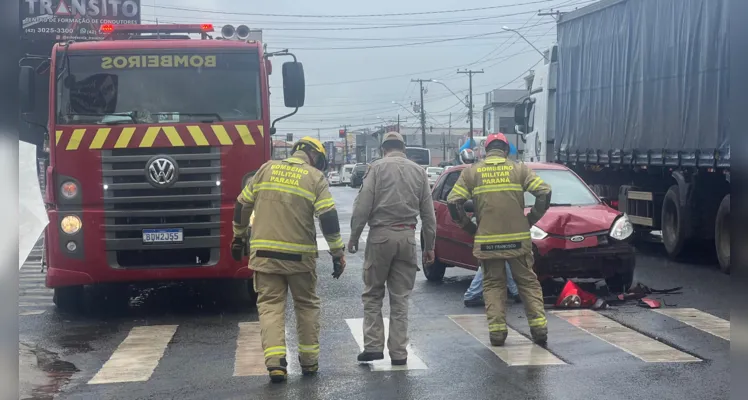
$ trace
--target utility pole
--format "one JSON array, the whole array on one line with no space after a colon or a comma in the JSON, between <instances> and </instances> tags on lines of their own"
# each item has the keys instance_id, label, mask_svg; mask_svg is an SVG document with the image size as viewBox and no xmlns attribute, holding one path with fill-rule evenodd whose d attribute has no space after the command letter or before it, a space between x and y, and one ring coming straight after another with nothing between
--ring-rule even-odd
<instances>
[{"instance_id":1,"label":"utility pole","mask_svg":"<svg viewBox=\"0 0 748 400\"><path fill-rule=\"evenodd\" d=\"M348 162L348 146L347 129L348 125L343 125L342 130L345 139L344 152L344 158L343 165L347 164Z\"/></svg>"},{"instance_id":2,"label":"utility pole","mask_svg":"<svg viewBox=\"0 0 748 400\"><path fill-rule=\"evenodd\" d=\"M483 70L477 71L471 70L459 71L458 69L457 74L468 74L469 78L469 110L468 114L469 120L469 128L470 130L469 135L469 139L472 146L473 142L473 102L472 81L472 77L474 74L483 73Z\"/></svg>"},{"instance_id":3,"label":"utility pole","mask_svg":"<svg viewBox=\"0 0 748 400\"><path fill-rule=\"evenodd\" d=\"M321 142L320 128L317 128L317 132L318 140Z\"/></svg>"},{"instance_id":4,"label":"utility pole","mask_svg":"<svg viewBox=\"0 0 748 400\"><path fill-rule=\"evenodd\" d=\"M451 146L451 130L452 124L451 111L449 114L448 137L449 137L448 142Z\"/></svg>"},{"instance_id":5,"label":"utility pole","mask_svg":"<svg viewBox=\"0 0 748 400\"><path fill-rule=\"evenodd\" d=\"M421 122L422 142L422 147L426 148L426 135L425 116L425 112L423 94L424 94L423 87L423 82L431 82L433 79L412 79L411 82L418 82L420 87L420 118Z\"/></svg>"}]
</instances>

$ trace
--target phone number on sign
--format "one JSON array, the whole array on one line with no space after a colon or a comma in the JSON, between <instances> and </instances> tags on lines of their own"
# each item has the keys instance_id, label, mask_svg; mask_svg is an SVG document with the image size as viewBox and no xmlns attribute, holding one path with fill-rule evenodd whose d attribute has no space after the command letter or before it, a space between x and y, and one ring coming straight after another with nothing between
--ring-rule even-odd
<instances>
[{"instance_id":1,"label":"phone number on sign","mask_svg":"<svg viewBox=\"0 0 748 400\"><path fill-rule=\"evenodd\" d=\"M45 33L64 34L71 34L75 31L71 28L47 28L41 27L36 30L39 33Z\"/></svg>"}]
</instances>

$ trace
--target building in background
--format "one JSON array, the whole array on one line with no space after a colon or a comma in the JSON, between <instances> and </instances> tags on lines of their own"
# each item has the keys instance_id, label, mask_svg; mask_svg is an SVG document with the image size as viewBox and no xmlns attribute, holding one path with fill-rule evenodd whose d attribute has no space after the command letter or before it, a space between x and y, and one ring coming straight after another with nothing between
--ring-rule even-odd
<instances>
[{"instance_id":1,"label":"building in background","mask_svg":"<svg viewBox=\"0 0 748 400\"><path fill-rule=\"evenodd\" d=\"M527 90L521 89L495 89L485 94L485 104L483 110L483 127L485 132L490 133L501 132L505 134L508 140L516 146L518 153L522 153L524 149L524 144L515 130L514 115L514 107L521 102L529 94Z\"/></svg>"}]
</instances>

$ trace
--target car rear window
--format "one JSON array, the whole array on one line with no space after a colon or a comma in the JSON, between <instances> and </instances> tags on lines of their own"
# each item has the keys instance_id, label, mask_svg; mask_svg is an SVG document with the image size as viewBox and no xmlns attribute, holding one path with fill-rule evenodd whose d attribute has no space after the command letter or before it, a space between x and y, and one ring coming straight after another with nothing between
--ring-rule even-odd
<instances>
[{"instance_id":1,"label":"car rear window","mask_svg":"<svg viewBox=\"0 0 748 400\"><path fill-rule=\"evenodd\" d=\"M598 204L599 202L592 192L584 182L571 172L566 170L535 170L536 174L546 183L550 185L552 190L551 201L551 205L567 205L578 206ZM529 192L524 193L526 207L530 207L534 205L535 201L535 197Z\"/></svg>"}]
</instances>

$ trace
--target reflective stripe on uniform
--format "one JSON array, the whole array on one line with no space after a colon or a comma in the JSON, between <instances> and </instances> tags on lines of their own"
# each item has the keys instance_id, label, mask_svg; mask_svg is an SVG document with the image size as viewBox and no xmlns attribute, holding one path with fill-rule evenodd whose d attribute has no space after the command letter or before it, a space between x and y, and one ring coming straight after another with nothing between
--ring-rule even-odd
<instances>
[{"instance_id":1,"label":"reflective stripe on uniform","mask_svg":"<svg viewBox=\"0 0 748 400\"><path fill-rule=\"evenodd\" d=\"M468 198L470 197L469 193L466 189L459 185L454 185L452 189L452 191L456 193L460 196L464 198Z\"/></svg>"},{"instance_id":2,"label":"reflective stripe on uniform","mask_svg":"<svg viewBox=\"0 0 748 400\"><path fill-rule=\"evenodd\" d=\"M252 192L249 187L250 186L246 186L242 191L242 194L245 200L246 200L249 202L254 202L254 196Z\"/></svg>"},{"instance_id":3,"label":"reflective stripe on uniform","mask_svg":"<svg viewBox=\"0 0 748 400\"><path fill-rule=\"evenodd\" d=\"M488 164L501 164L506 162L506 159L501 157L497 157L493 156L494 157L490 157L486 158L484 162Z\"/></svg>"},{"instance_id":4,"label":"reflective stripe on uniform","mask_svg":"<svg viewBox=\"0 0 748 400\"><path fill-rule=\"evenodd\" d=\"M314 204L315 212L319 213L321 211L325 209L334 207L335 205L333 198L328 198L326 199L320 200L318 201Z\"/></svg>"},{"instance_id":5,"label":"reflective stripe on uniform","mask_svg":"<svg viewBox=\"0 0 748 400\"><path fill-rule=\"evenodd\" d=\"M262 182L254 185L254 192L265 190L272 191L277 191L296 195L304 198L313 202L315 199L315 195L309 191L296 186L278 183Z\"/></svg>"},{"instance_id":6,"label":"reflective stripe on uniform","mask_svg":"<svg viewBox=\"0 0 748 400\"><path fill-rule=\"evenodd\" d=\"M328 235L324 235L325 239L327 242L330 249L334 249L343 248L345 247L341 236L338 232L337 234Z\"/></svg>"},{"instance_id":7,"label":"reflective stripe on uniform","mask_svg":"<svg viewBox=\"0 0 748 400\"><path fill-rule=\"evenodd\" d=\"M504 323L500 324L489 324L489 332L508 332L507 325Z\"/></svg>"},{"instance_id":8,"label":"reflective stripe on uniform","mask_svg":"<svg viewBox=\"0 0 748 400\"><path fill-rule=\"evenodd\" d=\"M528 191L532 191L536 189L542 184L544 183L542 179L539 177L535 177L528 185Z\"/></svg>"},{"instance_id":9,"label":"reflective stripe on uniform","mask_svg":"<svg viewBox=\"0 0 748 400\"><path fill-rule=\"evenodd\" d=\"M298 158L292 157L291 157L284 160L282 161L295 164L304 164L304 161Z\"/></svg>"},{"instance_id":10,"label":"reflective stripe on uniform","mask_svg":"<svg viewBox=\"0 0 748 400\"><path fill-rule=\"evenodd\" d=\"M314 354L318 354L320 351L320 347L317 343L317 345L304 345L300 344L299 343L298 348L299 353Z\"/></svg>"},{"instance_id":11,"label":"reflective stripe on uniform","mask_svg":"<svg viewBox=\"0 0 748 400\"><path fill-rule=\"evenodd\" d=\"M520 184L493 184L489 185L482 185L475 188L473 192L475 195L483 193L497 192L508 191L520 191L520 192L524 191Z\"/></svg>"},{"instance_id":12,"label":"reflective stripe on uniform","mask_svg":"<svg viewBox=\"0 0 748 400\"><path fill-rule=\"evenodd\" d=\"M541 317L537 318L528 320L528 323L530 327L543 327L547 326L547 319L544 317Z\"/></svg>"},{"instance_id":13,"label":"reflective stripe on uniform","mask_svg":"<svg viewBox=\"0 0 748 400\"><path fill-rule=\"evenodd\" d=\"M272 250L301 253L317 253L317 244L313 245L299 244L279 241L271 240L254 239L250 241L250 246L254 248L261 249Z\"/></svg>"},{"instance_id":14,"label":"reflective stripe on uniform","mask_svg":"<svg viewBox=\"0 0 748 400\"><path fill-rule=\"evenodd\" d=\"M268 348L264 350L264 357L267 358L281 356L281 357L286 355L286 347L284 346L274 346Z\"/></svg>"},{"instance_id":15,"label":"reflective stripe on uniform","mask_svg":"<svg viewBox=\"0 0 748 400\"><path fill-rule=\"evenodd\" d=\"M477 243L494 243L511 242L521 240L531 239L530 232L523 232L521 233L500 234L492 235L476 235L474 242Z\"/></svg>"}]
</instances>

